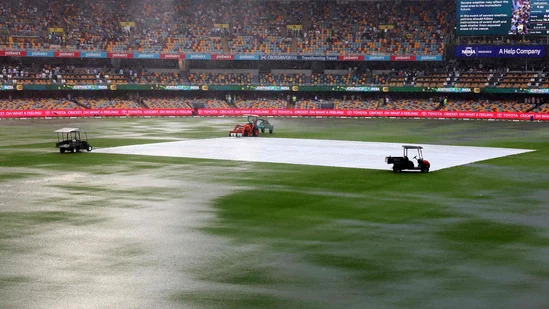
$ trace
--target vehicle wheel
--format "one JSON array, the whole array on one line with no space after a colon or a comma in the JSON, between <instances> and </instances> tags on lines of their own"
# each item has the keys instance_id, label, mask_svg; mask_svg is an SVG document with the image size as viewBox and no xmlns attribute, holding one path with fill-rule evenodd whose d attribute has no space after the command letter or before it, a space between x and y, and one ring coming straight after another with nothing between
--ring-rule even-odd
<instances>
[{"instance_id":1,"label":"vehicle wheel","mask_svg":"<svg viewBox=\"0 0 549 309\"><path fill-rule=\"evenodd\" d=\"M60 153L64 153L65 151L65 149L64 148L60 148Z\"/></svg>"},{"instance_id":2,"label":"vehicle wheel","mask_svg":"<svg viewBox=\"0 0 549 309\"><path fill-rule=\"evenodd\" d=\"M247 137L249 135L248 131L244 131L244 134L243 132L242 136Z\"/></svg>"},{"instance_id":3,"label":"vehicle wheel","mask_svg":"<svg viewBox=\"0 0 549 309\"><path fill-rule=\"evenodd\" d=\"M401 171L400 167L394 166L393 167L393 171L396 173L400 173Z\"/></svg>"},{"instance_id":4,"label":"vehicle wheel","mask_svg":"<svg viewBox=\"0 0 549 309\"><path fill-rule=\"evenodd\" d=\"M259 129L255 128L253 131L253 136L258 136L259 134Z\"/></svg>"},{"instance_id":5,"label":"vehicle wheel","mask_svg":"<svg viewBox=\"0 0 549 309\"><path fill-rule=\"evenodd\" d=\"M269 131L270 134L273 134L273 130L271 128Z\"/></svg>"},{"instance_id":6,"label":"vehicle wheel","mask_svg":"<svg viewBox=\"0 0 549 309\"><path fill-rule=\"evenodd\" d=\"M75 148L70 148L70 152L73 153L75 152Z\"/></svg>"},{"instance_id":7,"label":"vehicle wheel","mask_svg":"<svg viewBox=\"0 0 549 309\"><path fill-rule=\"evenodd\" d=\"M88 146L87 151L90 152L94 149L93 148L90 144L90 146Z\"/></svg>"},{"instance_id":8,"label":"vehicle wheel","mask_svg":"<svg viewBox=\"0 0 549 309\"><path fill-rule=\"evenodd\" d=\"M79 147L75 147L75 152L80 152L80 148Z\"/></svg>"},{"instance_id":9,"label":"vehicle wheel","mask_svg":"<svg viewBox=\"0 0 549 309\"><path fill-rule=\"evenodd\" d=\"M427 167L422 167L421 170L421 172L426 173L430 172L429 171L429 168Z\"/></svg>"}]
</instances>

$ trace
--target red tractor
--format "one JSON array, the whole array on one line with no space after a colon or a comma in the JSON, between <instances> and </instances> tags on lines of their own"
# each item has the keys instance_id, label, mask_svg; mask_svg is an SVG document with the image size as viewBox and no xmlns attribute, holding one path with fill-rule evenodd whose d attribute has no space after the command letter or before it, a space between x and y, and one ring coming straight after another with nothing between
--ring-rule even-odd
<instances>
[{"instance_id":1,"label":"red tractor","mask_svg":"<svg viewBox=\"0 0 549 309\"><path fill-rule=\"evenodd\" d=\"M248 115L247 117L248 121L246 124L240 125L242 124L237 124L233 130L229 132L229 136L233 137L250 136L258 136L259 134L259 129L257 126L258 116L254 115Z\"/></svg>"}]
</instances>

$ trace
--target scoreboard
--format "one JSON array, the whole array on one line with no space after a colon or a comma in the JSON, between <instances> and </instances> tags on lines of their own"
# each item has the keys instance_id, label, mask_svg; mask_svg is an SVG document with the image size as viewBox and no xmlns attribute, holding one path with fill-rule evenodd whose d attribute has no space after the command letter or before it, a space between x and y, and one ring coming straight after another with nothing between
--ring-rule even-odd
<instances>
[{"instance_id":1,"label":"scoreboard","mask_svg":"<svg viewBox=\"0 0 549 309\"><path fill-rule=\"evenodd\" d=\"M544 0L546 1L540 0L536 1L532 0L531 3L530 24L529 31L530 34L546 35L549 34L549 0Z\"/></svg>"},{"instance_id":2,"label":"scoreboard","mask_svg":"<svg viewBox=\"0 0 549 309\"><path fill-rule=\"evenodd\" d=\"M457 0L457 25L456 29L457 35L470 35L474 36L493 35L549 35L549 0Z\"/></svg>"}]
</instances>

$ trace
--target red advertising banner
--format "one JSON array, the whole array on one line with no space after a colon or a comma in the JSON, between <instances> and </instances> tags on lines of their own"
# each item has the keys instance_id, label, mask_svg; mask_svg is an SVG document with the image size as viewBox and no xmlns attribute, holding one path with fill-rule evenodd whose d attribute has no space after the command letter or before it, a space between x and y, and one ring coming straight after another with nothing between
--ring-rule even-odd
<instances>
[{"instance_id":1,"label":"red advertising banner","mask_svg":"<svg viewBox=\"0 0 549 309\"><path fill-rule=\"evenodd\" d=\"M3 56L10 57L25 57L27 56L27 52L25 51L4 51L3 54Z\"/></svg>"},{"instance_id":2,"label":"red advertising banner","mask_svg":"<svg viewBox=\"0 0 549 309\"><path fill-rule=\"evenodd\" d=\"M235 56L234 55L220 54L212 54L212 60L234 60Z\"/></svg>"},{"instance_id":3,"label":"red advertising banner","mask_svg":"<svg viewBox=\"0 0 549 309\"><path fill-rule=\"evenodd\" d=\"M341 61L364 61L364 56L360 56L356 55L357 56L338 56L338 60Z\"/></svg>"},{"instance_id":4,"label":"red advertising banner","mask_svg":"<svg viewBox=\"0 0 549 309\"><path fill-rule=\"evenodd\" d=\"M55 52L54 55L54 57L59 58L80 58L81 55L80 52Z\"/></svg>"},{"instance_id":5,"label":"red advertising banner","mask_svg":"<svg viewBox=\"0 0 549 309\"><path fill-rule=\"evenodd\" d=\"M443 111L417 111L395 110L323 110L279 109L198 109L198 116L240 116L248 114L253 114L261 116L283 116L306 117L397 117L430 118L469 119L487 119L520 120L526 121L531 119L536 120L549 121L549 113L481 112ZM127 116L131 117L148 116L193 116L193 109L77 109L75 110L0 110L0 118L30 118L59 117L118 117Z\"/></svg>"},{"instance_id":6,"label":"red advertising banner","mask_svg":"<svg viewBox=\"0 0 549 309\"><path fill-rule=\"evenodd\" d=\"M168 54L162 53L161 55L160 53L160 58L163 59L175 59L173 60L185 59L185 54Z\"/></svg>"},{"instance_id":7,"label":"red advertising banner","mask_svg":"<svg viewBox=\"0 0 549 309\"><path fill-rule=\"evenodd\" d=\"M390 56L390 60L393 61L416 61L416 56Z\"/></svg>"},{"instance_id":8,"label":"red advertising banner","mask_svg":"<svg viewBox=\"0 0 549 309\"><path fill-rule=\"evenodd\" d=\"M56 117L107 117L136 116L193 116L193 109L78 109L76 110L0 110L0 118L33 118Z\"/></svg>"},{"instance_id":9,"label":"red advertising banner","mask_svg":"<svg viewBox=\"0 0 549 309\"><path fill-rule=\"evenodd\" d=\"M132 53L107 53L107 58L121 58L130 59L134 57L134 54Z\"/></svg>"},{"instance_id":10,"label":"red advertising banner","mask_svg":"<svg viewBox=\"0 0 549 309\"><path fill-rule=\"evenodd\" d=\"M263 116L291 116L314 117L402 117L425 118L445 118L468 119L498 119L521 120L530 120L531 116L535 120L540 120L549 121L549 113L524 113L502 112L501 113L491 112L429 111L386 110L310 110L288 109L198 109L198 115L203 116L236 116L248 114L253 114Z\"/></svg>"}]
</instances>

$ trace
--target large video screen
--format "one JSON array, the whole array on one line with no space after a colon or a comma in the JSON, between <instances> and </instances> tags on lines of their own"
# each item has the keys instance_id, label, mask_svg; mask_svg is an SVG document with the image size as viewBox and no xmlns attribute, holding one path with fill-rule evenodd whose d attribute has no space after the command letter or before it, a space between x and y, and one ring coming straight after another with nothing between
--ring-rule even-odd
<instances>
[{"instance_id":1,"label":"large video screen","mask_svg":"<svg viewBox=\"0 0 549 309\"><path fill-rule=\"evenodd\" d=\"M545 35L549 34L549 0L457 0L457 34L463 36L467 35L472 36L495 35Z\"/></svg>"}]
</instances>

